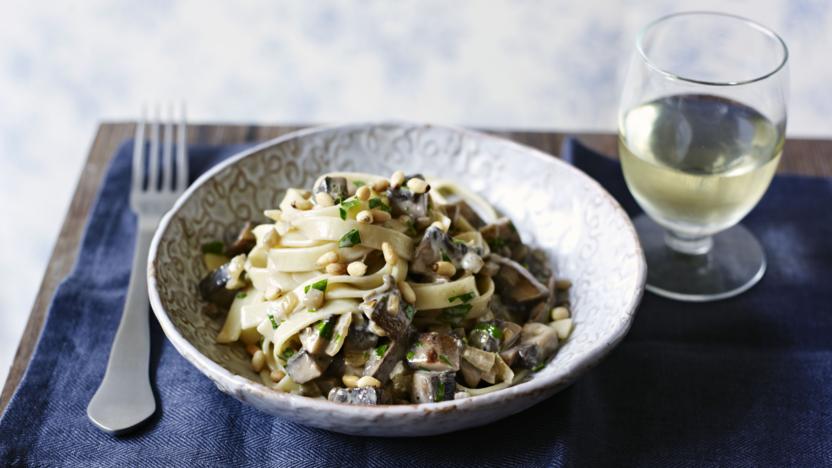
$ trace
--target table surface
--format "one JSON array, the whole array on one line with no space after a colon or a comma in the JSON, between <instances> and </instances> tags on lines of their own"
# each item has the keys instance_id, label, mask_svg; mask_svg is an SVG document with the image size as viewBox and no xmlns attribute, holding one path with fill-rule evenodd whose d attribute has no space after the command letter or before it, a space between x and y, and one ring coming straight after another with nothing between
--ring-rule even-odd
<instances>
[{"instance_id":1,"label":"table surface","mask_svg":"<svg viewBox=\"0 0 832 468\"><path fill-rule=\"evenodd\" d=\"M57 286L70 271L76 259L84 226L110 160L119 144L133 135L136 123L102 123L96 134L42 281L0 398L0 412L4 409L21 380L35 347L45 319L47 309ZM832 140L788 139L778 172L832 177ZM208 125L191 125L188 130L189 143L224 144L264 141L304 127L300 125L286 126L272 126L212 124ZM557 154L565 134L557 132L486 131L534 147L551 154ZM617 137L611 134L576 134L580 140L594 149L610 155L617 155Z\"/></svg>"}]
</instances>

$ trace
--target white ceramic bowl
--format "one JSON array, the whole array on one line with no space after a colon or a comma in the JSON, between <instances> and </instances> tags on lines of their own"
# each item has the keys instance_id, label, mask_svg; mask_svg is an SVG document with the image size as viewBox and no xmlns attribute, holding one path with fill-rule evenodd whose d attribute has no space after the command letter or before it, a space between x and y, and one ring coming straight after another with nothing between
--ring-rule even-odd
<instances>
[{"instance_id":1,"label":"white ceramic bowl","mask_svg":"<svg viewBox=\"0 0 832 468\"><path fill-rule=\"evenodd\" d=\"M526 409L564 388L608 353L627 333L643 291L646 267L638 239L627 216L614 199L587 175L550 155L500 138L460 129L421 124L383 123L308 129L269 141L235 156L208 171L193 184L160 223L149 252L148 284L152 307L166 335L180 353L226 393L265 412L303 424L349 434L384 436L409 436L437 434L485 424ZM576 329L549 365L526 382L491 394L458 400L419 405L353 406L277 392L264 387L249 366L249 359L241 347L215 344L214 339L223 321L203 315L196 285L206 273L199 248L204 242L234 234L245 221L262 218L262 210L275 207L288 187L309 187L320 174L329 171L359 171L389 175L396 169L455 180L477 191L516 223L524 240L546 250L559 277L572 279L571 301Z\"/></svg>"}]
</instances>

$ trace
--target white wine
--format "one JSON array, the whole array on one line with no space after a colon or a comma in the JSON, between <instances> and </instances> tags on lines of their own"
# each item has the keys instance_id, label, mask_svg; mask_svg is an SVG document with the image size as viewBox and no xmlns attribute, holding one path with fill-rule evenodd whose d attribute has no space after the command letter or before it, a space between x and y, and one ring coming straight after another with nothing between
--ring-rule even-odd
<instances>
[{"instance_id":1,"label":"white wine","mask_svg":"<svg viewBox=\"0 0 832 468\"><path fill-rule=\"evenodd\" d=\"M634 108L623 115L619 124L619 152L627 185L639 204L651 218L668 229L686 236L703 236L718 232L739 222L758 202L770 183L780 158L784 141L785 122L774 123L757 111L741 103L716 96L697 94L679 94L660 98Z\"/></svg>"}]
</instances>

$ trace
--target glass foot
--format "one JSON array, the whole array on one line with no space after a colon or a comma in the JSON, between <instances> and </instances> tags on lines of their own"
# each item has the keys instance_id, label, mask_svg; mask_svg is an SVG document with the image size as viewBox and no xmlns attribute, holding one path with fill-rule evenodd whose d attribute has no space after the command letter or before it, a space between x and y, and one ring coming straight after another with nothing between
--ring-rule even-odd
<instances>
[{"instance_id":1,"label":"glass foot","mask_svg":"<svg viewBox=\"0 0 832 468\"><path fill-rule=\"evenodd\" d=\"M762 277L766 268L765 256L760 244L750 231L740 224L714 235L712 245L707 253L695 255L681 253L670 248L666 243L666 231L647 216L643 214L634 219L634 224L639 236L645 255L648 268L646 289L656 294L681 301L702 302L728 298L740 294L755 285Z\"/></svg>"}]
</instances>

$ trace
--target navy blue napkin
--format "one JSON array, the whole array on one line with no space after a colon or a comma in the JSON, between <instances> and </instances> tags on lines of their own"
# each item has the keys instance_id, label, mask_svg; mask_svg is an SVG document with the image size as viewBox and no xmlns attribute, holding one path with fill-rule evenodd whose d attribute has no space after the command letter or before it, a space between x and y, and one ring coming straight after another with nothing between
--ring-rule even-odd
<instances>
[{"instance_id":1,"label":"navy blue napkin","mask_svg":"<svg viewBox=\"0 0 832 468\"><path fill-rule=\"evenodd\" d=\"M744 222L765 245L770 267L760 284L737 298L709 304L685 304L646 294L629 335L607 359L571 387L530 410L485 427L434 437L415 439L387 439L347 436L309 428L259 413L225 395L177 354L152 320L152 379L160 409L140 431L119 438L98 431L87 419L84 411L102 376L126 291L136 221L127 208L131 143L124 144L114 158L89 221L76 267L55 293L43 334L24 380L0 422L0 465L160 466L399 466L726 465L776 465L819 466L832 464L832 209L832 180L778 175L763 200ZM568 140L562 151L565 158L603 183L631 214L638 212L624 185L618 164ZM190 149L193 173L198 173L242 148L195 146Z\"/></svg>"}]
</instances>

